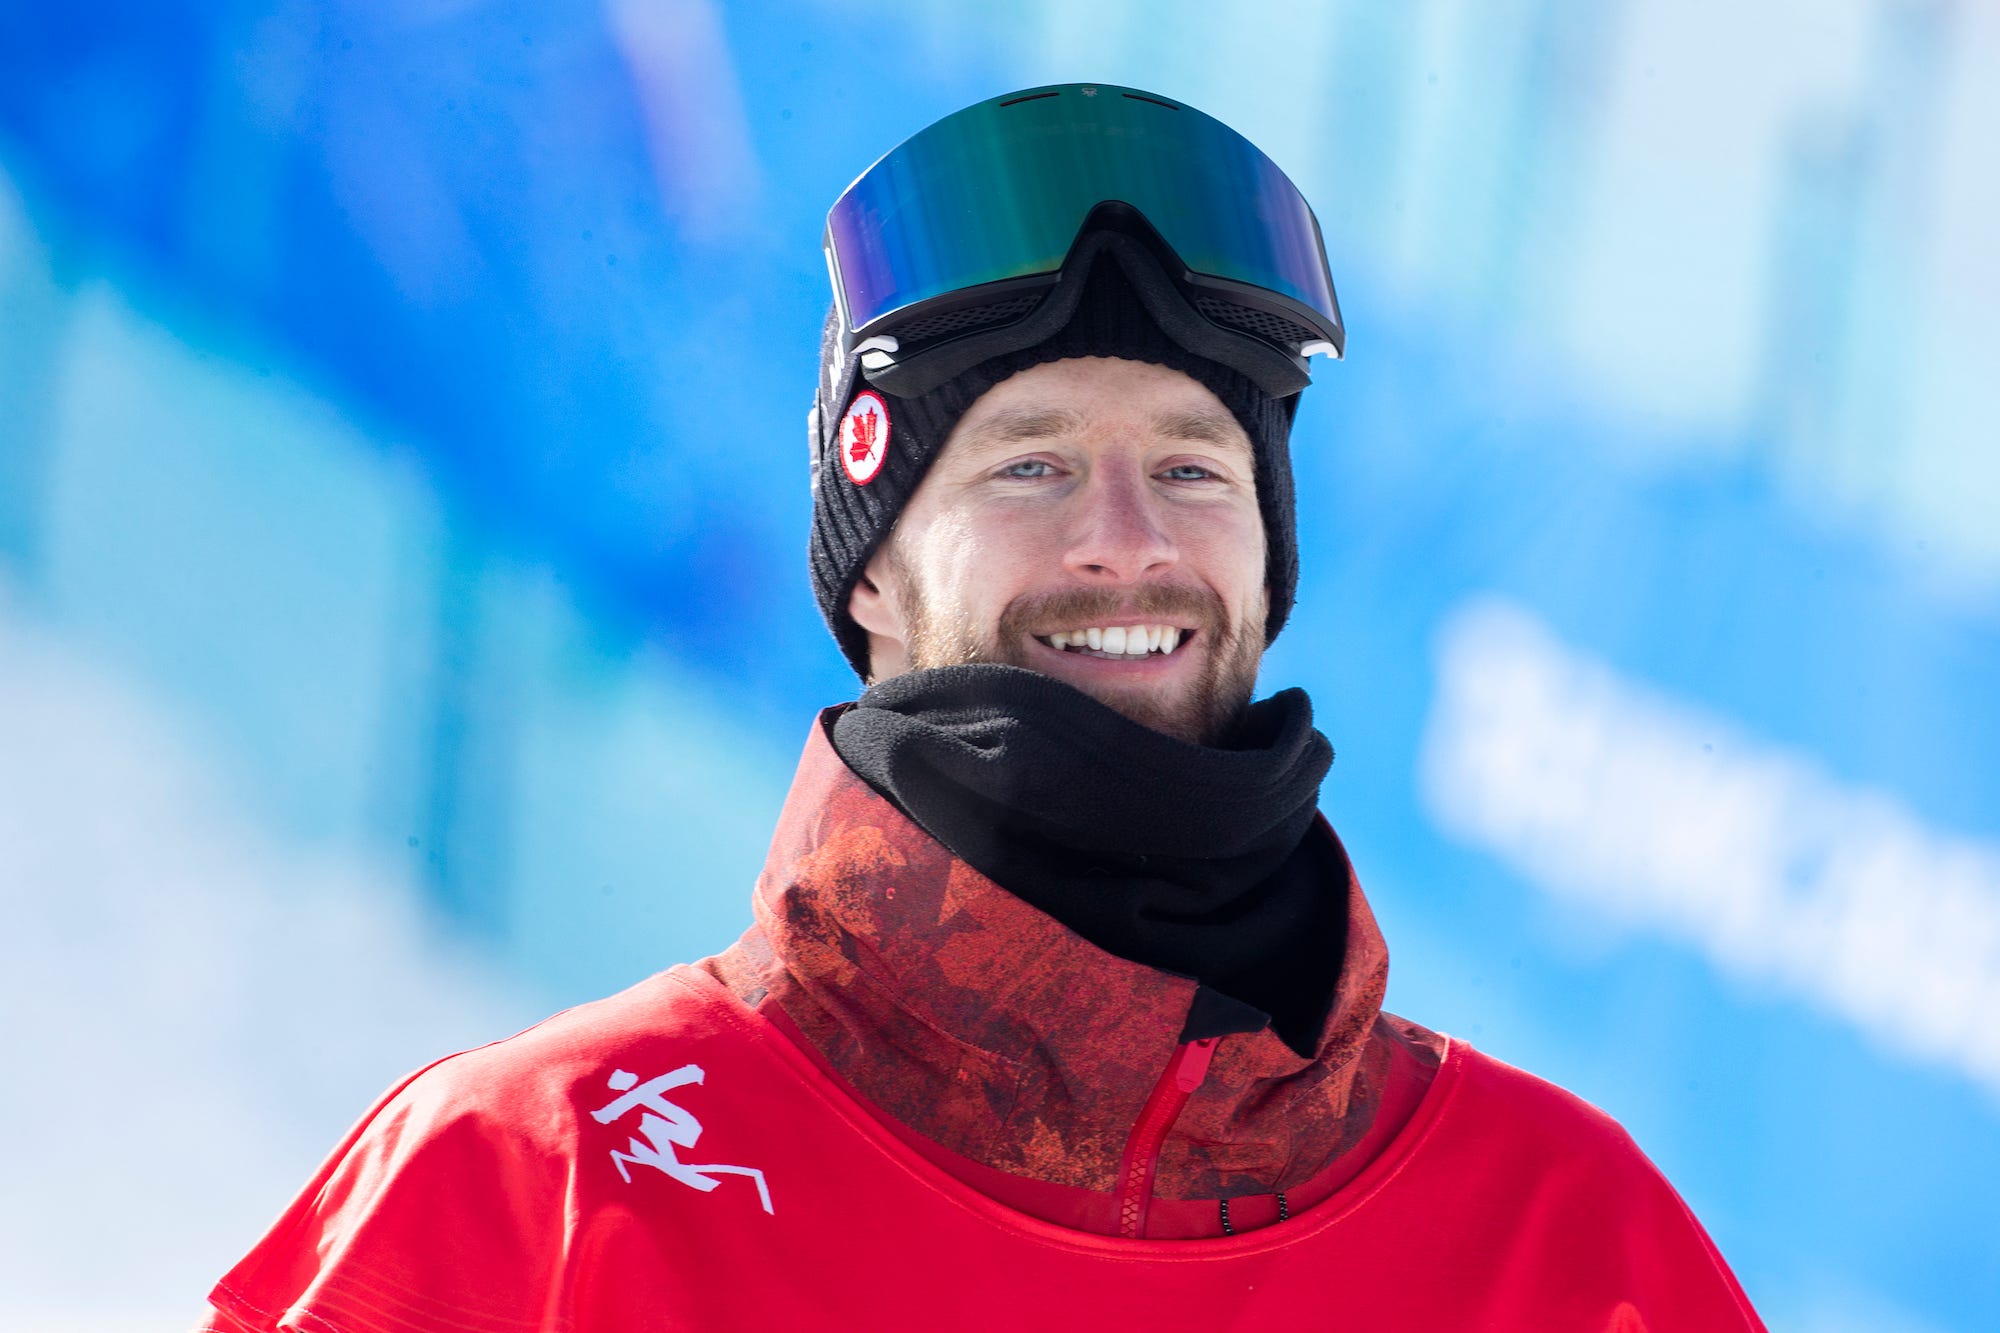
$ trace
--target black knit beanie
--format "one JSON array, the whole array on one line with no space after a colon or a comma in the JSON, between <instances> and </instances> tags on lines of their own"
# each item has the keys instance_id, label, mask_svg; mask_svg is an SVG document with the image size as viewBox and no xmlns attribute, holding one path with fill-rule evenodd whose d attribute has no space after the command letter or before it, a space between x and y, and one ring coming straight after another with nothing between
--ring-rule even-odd
<instances>
[{"instance_id":1,"label":"black knit beanie","mask_svg":"<svg viewBox=\"0 0 2000 1333\"><path fill-rule=\"evenodd\" d=\"M1236 370L1186 351L1161 331L1115 261L1093 264L1075 313L1060 331L1037 345L979 363L921 395L906 398L871 389L851 369L843 376L839 316L830 311L822 340L821 374L814 423L813 521L809 556L814 590L826 620L851 666L865 681L869 674L867 633L847 615L849 598L869 559L891 529L961 416L987 391L1023 369L1068 358L1102 356L1152 363L1181 371L1206 386L1232 412L1252 443L1256 470L1256 490L1267 544L1267 644L1281 631L1293 603L1298 571L1293 483L1287 443L1298 396L1272 397ZM863 392L872 393L886 411L887 455L851 470L821 445L823 421L840 422Z\"/></svg>"}]
</instances>

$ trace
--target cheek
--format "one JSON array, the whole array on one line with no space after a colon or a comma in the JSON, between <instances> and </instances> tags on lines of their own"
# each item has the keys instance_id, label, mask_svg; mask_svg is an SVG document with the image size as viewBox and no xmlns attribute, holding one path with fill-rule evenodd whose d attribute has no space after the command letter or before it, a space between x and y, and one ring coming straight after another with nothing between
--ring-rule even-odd
<instances>
[{"instance_id":1,"label":"cheek","mask_svg":"<svg viewBox=\"0 0 2000 1333\"><path fill-rule=\"evenodd\" d=\"M1179 542L1185 557L1223 595L1240 601L1261 592L1266 578L1266 550L1261 519L1254 506L1245 511L1233 508L1224 513L1209 512L1188 525Z\"/></svg>"},{"instance_id":2,"label":"cheek","mask_svg":"<svg viewBox=\"0 0 2000 1333\"><path fill-rule=\"evenodd\" d=\"M989 535L960 515L942 515L928 525L920 542L909 552L929 603L937 608L976 609L982 588L991 583L994 545Z\"/></svg>"}]
</instances>

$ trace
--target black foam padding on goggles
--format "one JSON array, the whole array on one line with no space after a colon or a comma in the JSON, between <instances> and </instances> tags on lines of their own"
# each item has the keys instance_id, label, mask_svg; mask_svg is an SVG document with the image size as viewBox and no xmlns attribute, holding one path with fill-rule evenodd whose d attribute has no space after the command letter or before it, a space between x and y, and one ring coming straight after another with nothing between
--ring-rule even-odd
<instances>
[{"instance_id":1,"label":"black foam padding on goggles","mask_svg":"<svg viewBox=\"0 0 2000 1333\"><path fill-rule=\"evenodd\" d=\"M869 386L905 399L921 396L979 363L1041 343L1065 327L1073 317L1090 271L1102 258L1114 260L1160 330L1188 352L1239 371L1272 398L1290 397L1311 383L1308 363L1296 347L1319 336L1271 309L1256 306L1254 292L1190 276L1143 218L1129 208L1109 203L1094 211L1059 273L1042 295L1011 282L986 302L970 291L965 303L921 313L907 324L886 329L902 343L889 365L859 370ZM851 357L854 335L846 331L843 341Z\"/></svg>"}]
</instances>

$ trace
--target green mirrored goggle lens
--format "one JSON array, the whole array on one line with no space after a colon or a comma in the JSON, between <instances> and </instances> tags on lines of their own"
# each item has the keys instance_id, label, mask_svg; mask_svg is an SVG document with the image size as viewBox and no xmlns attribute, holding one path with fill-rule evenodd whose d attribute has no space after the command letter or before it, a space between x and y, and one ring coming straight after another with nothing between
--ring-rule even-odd
<instances>
[{"instance_id":1,"label":"green mirrored goggle lens","mask_svg":"<svg viewBox=\"0 0 2000 1333\"><path fill-rule=\"evenodd\" d=\"M859 334L932 301L988 284L1053 274L1060 269L1086 218L1100 204L1117 201L1139 211L1193 277L1257 288L1336 346L1343 341L1339 312L1316 219L1293 184L1260 150L1224 124L1198 111L1136 90L1107 85L1065 85L1021 92L968 107L919 132L872 165L836 202L828 217L826 240L836 293L849 329Z\"/></svg>"}]
</instances>

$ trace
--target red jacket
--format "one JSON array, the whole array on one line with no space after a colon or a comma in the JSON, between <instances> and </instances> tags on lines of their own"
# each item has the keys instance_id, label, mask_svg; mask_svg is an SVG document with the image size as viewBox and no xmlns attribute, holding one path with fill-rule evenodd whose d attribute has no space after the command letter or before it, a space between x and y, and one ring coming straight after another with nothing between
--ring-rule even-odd
<instances>
[{"instance_id":1,"label":"red jacket","mask_svg":"<svg viewBox=\"0 0 2000 1333\"><path fill-rule=\"evenodd\" d=\"M259 1246L213 1291L214 1327L388 1333L416 1328L579 1329L1154 1327L1723 1331L1761 1328L1722 1260L1670 1187L1610 1118L1539 1080L1379 1011L1387 955L1357 888L1339 993L1314 1058L1299 1057L1268 1032L1178 1043L1194 984L1104 954L958 862L845 769L815 728L756 895L757 924L731 951L422 1071L371 1110Z\"/></svg>"}]
</instances>

